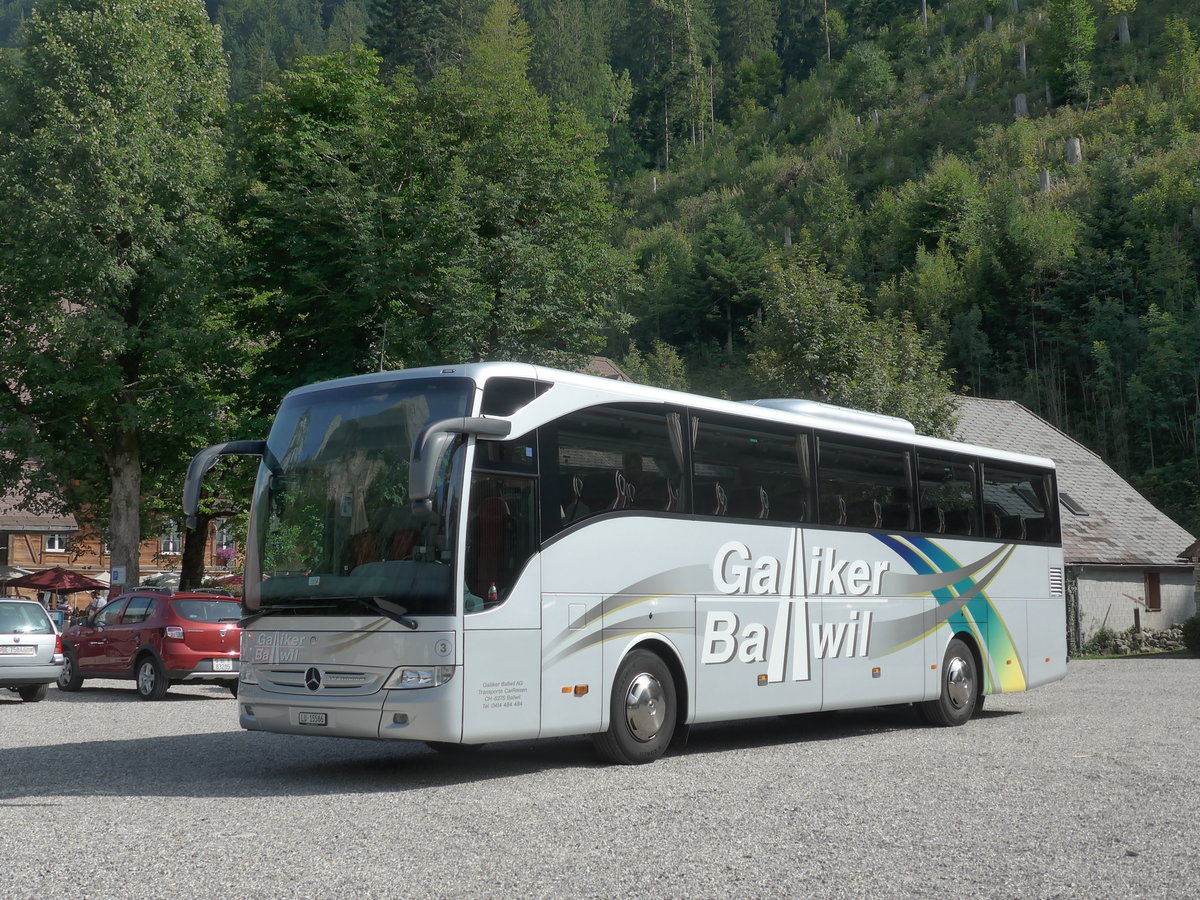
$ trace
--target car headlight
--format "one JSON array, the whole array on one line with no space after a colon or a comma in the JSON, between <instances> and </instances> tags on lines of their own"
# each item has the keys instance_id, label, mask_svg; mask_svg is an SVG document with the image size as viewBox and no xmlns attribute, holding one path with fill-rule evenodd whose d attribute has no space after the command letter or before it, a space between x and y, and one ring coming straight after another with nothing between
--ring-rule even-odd
<instances>
[{"instance_id":1,"label":"car headlight","mask_svg":"<svg viewBox=\"0 0 1200 900\"><path fill-rule=\"evenodd\" d=\"M434 666L408 667L397 668L383 685L388 689L413 689L434 687L442 685L450 681L454 674L455 667L447 665L438 665Z\"/></svg>"}]
</instances>

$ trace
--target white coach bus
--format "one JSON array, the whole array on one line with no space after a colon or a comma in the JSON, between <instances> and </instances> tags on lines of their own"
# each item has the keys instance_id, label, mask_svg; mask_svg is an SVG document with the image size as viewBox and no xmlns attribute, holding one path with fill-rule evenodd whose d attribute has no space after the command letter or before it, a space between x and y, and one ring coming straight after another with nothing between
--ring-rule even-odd
<instances>
[{"instance_id":1,"label":"white coach bus","mask_svg":"<svg viewBox=\"0 0 1200 900\"><path fill-rule=\"evenodd\" d=\"M920 436L907 421L800 400L731 402L516 363L481 363L349 377L295 390L284 399L267 440L219 444L199 453L189 469L184 505L194 515L204 473L223 454L261 455L246 549L239 713L243 728L286 733L423 741L438 749L537 737L591 734L602 757L621 763L647 763L684 742L690 724L911 702L934 725L961 725L980 709L985 694L1024 690L1064 677L1067 663L1063 574L1053 462Z\"/></svg>"}]
</instances>

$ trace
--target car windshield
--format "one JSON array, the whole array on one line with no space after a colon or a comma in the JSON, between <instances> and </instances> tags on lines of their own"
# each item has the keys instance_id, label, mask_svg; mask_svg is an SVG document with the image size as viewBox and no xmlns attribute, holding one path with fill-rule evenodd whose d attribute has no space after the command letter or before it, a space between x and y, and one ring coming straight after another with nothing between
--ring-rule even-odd
<instances>
[{"instance_id":1,"label":"car windshield","mask_svg":"<svg viewBox=\"0 0 1200 900\"><path fill-rule=\"evenodd\" d=\"M291 611L327 612L330 606L361 612L362 602L388 601L413 614L451 614L454 610L453 577L454 566L453 525L461 479L461 441L452 446L440 462L432 519L413 515L409 498L409 459L415 436L430 422L469 415L474 383L464 378L410 378L302 392L286 398L270 434L255 493L245 593L248 610L286 607Z\"/></svg>"},{"instance_id":2,"label":"car windshield","mask_svg":"<svg viewBox=\"0 0 1200 900\"><path fill-rule=\"evenodd\" d=\"M191 599L187 600L177 599L174 603L177 614L183 618L193 621L212 623L225 623L239 621L241 614L240 605L234 601Z\"/></svg>"},{"instance_id":3,"label":"car windshield","mask_svg":"<svg viewBox=\"0 0 1200 900\"><path fill-rule=\"evenodd\" d=\"M53 626L43 609L36 604L23 602L17 603L0 601L0 634L49 634L54 632Z\"/></svg>"}]
</instances>

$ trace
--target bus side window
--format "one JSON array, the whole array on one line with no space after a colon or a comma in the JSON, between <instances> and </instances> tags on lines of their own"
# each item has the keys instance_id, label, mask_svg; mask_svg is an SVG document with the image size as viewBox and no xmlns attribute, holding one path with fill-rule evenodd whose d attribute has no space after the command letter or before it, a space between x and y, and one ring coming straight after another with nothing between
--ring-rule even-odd
<instances>
[{"instance_id":1,"label":"bus side window","mask_svg":"<svg viewBox=\"0 0 1200 900\"><path fill-rule=\"evenodd\" d=\"M977 506L975 492L975 461L969 458L937 456L921 451L918 461L918 490L922 529L927 532L959 536L970 536L976 534Z\"/></svg>"},{"instance_id":2,"label":"bus side window","mask_svg":"<svg viewBox=\"0 0 1200 900\"><path fill-rule=\"evenodd\" d=\"M822 438L818 442L818 485L822 523L839 524L873 530L883 529L900 531L911 530L915 522L915 510L910 485L911 452L907 448L891 447L866 442L853 444Z\"/></svg>"},{"instance_id":3,"label":"bus side window","mask_svg":"<svg viewBox=\"0 0 1200 900\"><path fill-rule=\"evenodd\" d=\"M767 423L731 419L711 414L693 415L693 482L696 499L696 512L701 515L797 524L807 521L808 500L811 484L808 462L808 434L781 426L772 427Z\"/></svg>"},{"instance_id":4,"label":"bus side window","mask_svg":"<svg viewBox=\"0 0 1200 900\"><path fill-rule=\"evenodd\" d=\"M631 404L593 407L568 414L553 424L557 477L549 480L557 487L559 528L564 528L582 520L610 512L641 510L652 512L681 511L683 446L678 414L664 408Z\"/></svg>"},{"instance_id":5,"label":"bus side window","mask_svg":"<svg viewBox=\"0 0 1200 900\"><path fill-rule=\"evenodd\" d=\"M1027 540L1043 542L1056 542L1059 536L1056 504L1051 499L1053 493L1052 476L1046 472L988 465L983 466L982 491L984 503L985 535L1003 540Z\"/></svg>"}]
</instances>

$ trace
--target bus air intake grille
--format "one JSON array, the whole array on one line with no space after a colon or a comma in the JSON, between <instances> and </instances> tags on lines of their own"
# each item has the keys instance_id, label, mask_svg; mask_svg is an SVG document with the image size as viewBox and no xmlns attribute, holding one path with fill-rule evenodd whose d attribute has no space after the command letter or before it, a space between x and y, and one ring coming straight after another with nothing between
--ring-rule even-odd
<instances>
[{"instance_id":1,"label":"bus air intake grille","mask_svg":"<svg viewBox=\"0 0 1200 900\"><path fill-rule=\"evenodd\" d=\"M1049 571L1049 580L1050 594L1053 596L1062 596L1064 592L1064 586L1063 573L1062 569L1053 566Z\"/></svg>"}]
</instances>

